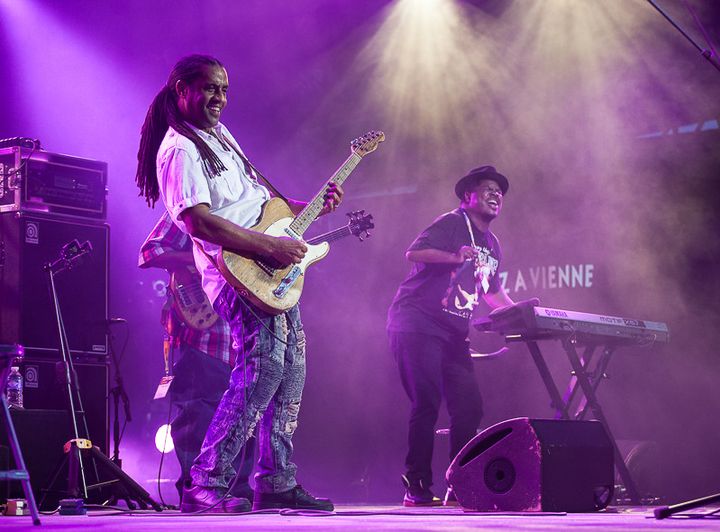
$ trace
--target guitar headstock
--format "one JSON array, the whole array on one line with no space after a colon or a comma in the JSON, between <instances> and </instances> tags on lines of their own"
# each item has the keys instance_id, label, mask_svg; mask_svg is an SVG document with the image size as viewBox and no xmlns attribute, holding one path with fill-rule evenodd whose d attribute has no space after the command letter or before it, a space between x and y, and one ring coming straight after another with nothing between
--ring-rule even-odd
<instances>
[{"instance_id":1,"label":"guitar headstock","mask_svg":"<svg viewBox=\"0 0 720 532\"><path fill-rule=\"evenodd\" d=\"M351 151L356 154L362 157L376 150L380 142L385 141L385 134L381 131L371 131L351 142Z\"/></svg>"},{"instance_id":2,"label":"guitar headstock","mask_svg":"<svg viewBox=\"0 0 720 532\"><path fill-rule=\"evenodd\" d=\"M350 218L348 225L350 232L361 240L370 236L369 230L374 228L373 217L371 214L365 214L365 210L360 210L347 213L345 214Z\"/></svg>"}]
</instances>

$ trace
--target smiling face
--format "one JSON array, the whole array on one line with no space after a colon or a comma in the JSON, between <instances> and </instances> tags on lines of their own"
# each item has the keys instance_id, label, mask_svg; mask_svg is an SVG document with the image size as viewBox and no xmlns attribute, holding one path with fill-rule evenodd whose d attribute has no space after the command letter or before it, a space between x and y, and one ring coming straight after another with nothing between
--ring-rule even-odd
<instances>
[{"instance_id":1,"label":"smiling face","mask_svg":"<svg viewBox=\"0 0 720 532\"><path fill-rule=\"evenodd\" d=\"M188 83L180 79L176 85L176 91L178 95L178 106L184 119L199 129L207 131L217 125L222 111L227 103L228 78L226 70L222 67L217 65L205 65L203 69L203 73L193 81Z\"/></svg>"},{"instance_id":2,"label":"smiling face","mask_svg":"<svg viewBox=\"0 0 720 532\"><path fill-rule=\"evenodd\" d=\"M503 194L499 184L493 180L485 179L478 182L476 186L466 191L464 195L462 206L468 213L477 215L484 221L488 223L498 216L502 208Z\"/></svg>"}]
</instances>

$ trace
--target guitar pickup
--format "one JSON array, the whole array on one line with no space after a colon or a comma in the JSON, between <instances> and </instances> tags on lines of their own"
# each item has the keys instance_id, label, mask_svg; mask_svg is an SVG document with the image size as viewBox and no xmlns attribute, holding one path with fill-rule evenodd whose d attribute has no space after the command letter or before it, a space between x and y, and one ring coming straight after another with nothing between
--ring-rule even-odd
<instances>
[{"instance_id":1,"label":"guitar pickup","mask_svg":"<svg viewBox=\"0 0 720 532\"><path fill-rule=\"evenodd\" d=\"M278 286L273 290L273 294L278 298L284 297L299 277L302 271L300 267L296 265L290 271L287 276L283 277L280 282Z\"/></svg>"}]
</instances>

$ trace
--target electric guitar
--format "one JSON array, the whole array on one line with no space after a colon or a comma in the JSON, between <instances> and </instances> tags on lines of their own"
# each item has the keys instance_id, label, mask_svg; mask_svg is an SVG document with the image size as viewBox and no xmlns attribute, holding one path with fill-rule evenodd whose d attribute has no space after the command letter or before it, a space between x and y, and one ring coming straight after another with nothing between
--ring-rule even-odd
<instances>
[{"instance_id":1,"label":"electric guitar","mask_svg":"<svg viewBox=\"0 0 720 532\"><path fill-rule=\"evenodd\" d=\"M172 295L173 309L184 324L196 330L203 330L212 326L219 317L215 312L201 285L201 276L193 266L172 271L168 288ZM334 241L347 236L354 235L361 241L370 235L369 230L374 228L373 218L372 214L365 214L364 210L347 213L349 220L346 225L335 229L307 240L306 244L313 245Z\"/></svg>"},{"instance_id":2,"label":"electric guitar","mask_svg":"<svg viewBox=\"0 0 720 532\"><path fill-rule=\"evenodd\" d=\"M298 302L304 283L304 272L309 265L323 258L329 251L329 243L323 242L316 245L309 245L302 262L284 267L279 267L269 259L257 257L249 258L223 249L218 255L218 269L227 281L244 297L266 312L273 314L279 314L289 309ZM325 187L324 186L295 218L286 202L279 198L272 198L264 204L259 223L250 229L275 237L285 236L301 241L304 232L317 217L323 208ZM373 131L351 142L351 154L330 179L328 183L342 184L364 156L377 149L380 142L384 141L384 133Z\"/></svg>"},{"instance_id":3,"label":"electric guitar","mask_svg":"<svg viewBox=\"0 0 720 532\"><path fill-rule=\"evenodd\" d=\"M219 317L215 312L202 287L201 276L194 266L189 266L174 270L171 274L168 289L172 295L172 307L176 314L185 325L197 330L203 330L212 327Z\"/></svg>"}]
</instances>

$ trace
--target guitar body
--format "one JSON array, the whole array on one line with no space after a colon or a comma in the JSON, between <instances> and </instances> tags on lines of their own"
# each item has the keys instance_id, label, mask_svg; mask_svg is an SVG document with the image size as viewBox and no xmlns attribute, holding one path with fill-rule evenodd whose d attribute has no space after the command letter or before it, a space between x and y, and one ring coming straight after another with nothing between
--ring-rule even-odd
<instances>
[{"instance_id":1,"label":"guitar body","mask_svg":"<svg viewBox=\"0 0 720 532\"><path fill-rule=\"evenodd\" d=\"M245 257L223 249L218 256L218 268L223 276L241 295L263 310L271 314L279 314L292 308L299 300L304 282L304 273L308 266L326 256L329 251L329 243L323 242L316 245L307 244L308 249L301 263L288 266L282 269L272 269L257 259ZM293 220L293 214L285 202L278 198L272 198L264 204L259 222L251 230L277 237L295 237L286 231Z\"/></svg>"},{"instance_id":2,"label":"guitar body","mask_svg":"<svg viewBox=\"0 0 720 532\"><path fill-rule=\"evenodd\" d=\"M170 278L169 289L173 296L172 300L173 308L182 321L188 326L197 330L203 330L212 327L219 317L215 312L202 288L201 276L193 267L192 269L180 269L173 272Z\"/></svg>"}]
</instances>

